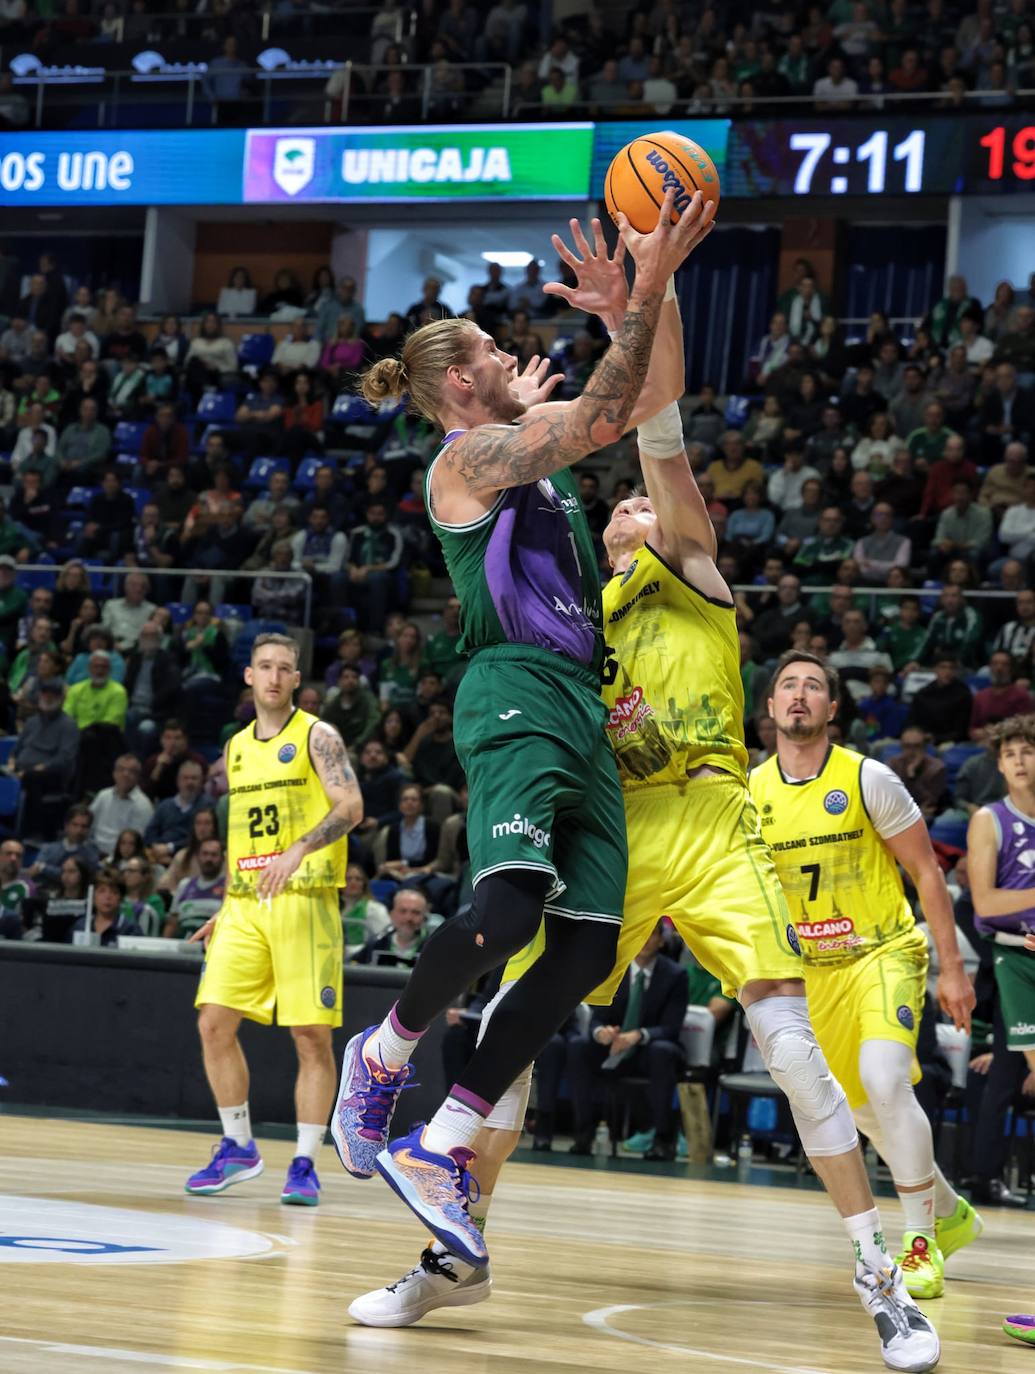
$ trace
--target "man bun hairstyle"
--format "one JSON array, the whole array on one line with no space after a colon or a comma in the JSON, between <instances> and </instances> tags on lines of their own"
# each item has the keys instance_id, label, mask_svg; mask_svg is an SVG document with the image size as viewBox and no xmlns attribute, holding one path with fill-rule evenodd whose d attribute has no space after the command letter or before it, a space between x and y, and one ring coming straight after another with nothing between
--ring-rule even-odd
<instances>
[{"instance_id":1,"label":"man bun hairstyle","mask_svg":"<svg viewBox=\"0 0 1035 1374\"><path fill-rule=\"evenodd\" d=\"M442 388L445 372L450 366L470 362L480 331L472 321L464 319L444 319L422 326L408 336L398 357L384 358L373 364L361 377L360 388L363 398L375 408L386 400L397 400L407 396L413 408L435 424L441 404Z\"/></svg>"}]
</instances>

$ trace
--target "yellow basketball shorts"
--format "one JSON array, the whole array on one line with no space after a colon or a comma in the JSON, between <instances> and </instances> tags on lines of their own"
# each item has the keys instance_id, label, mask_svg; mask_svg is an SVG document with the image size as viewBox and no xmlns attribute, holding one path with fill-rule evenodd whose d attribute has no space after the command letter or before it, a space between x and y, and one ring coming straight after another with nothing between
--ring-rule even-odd
<instances>
[{"instance_id":1,"label":"yellow basketball shorts","mask_svg":"<svg viewBox=\"0 0 1035 1374\"><path fill-rule=\"evenodd\" d=\"M337 888L300 893L287 892L266 903L251 897L228 896L219 913L202 970L195 1006L210 1003L228 1007L261 1024L277 1023L284 1026L342 1025L342 986L343 940Z\"/></svg>"},{"instance_id":2,"label":"yellow basketball shorts","mask_svg":"<svg viewBox=\"0 0 1035 1374\"><path fill-rule=\"evenodd\" d=\"M627 968L661 916L668 915L700 964L721 981L724 994L734 998L745 984L756 979L801 979L803 965L786 937L790 919L776 871L761 833L757 811L746 787L730 774L715 774L689 779L685 783L657 784L624 792L629 848L629 869L617 959L610 977L585 1000L594 1005L610 1005ZM533 942L510 961L504 974L504 982L520 976L544 948L542 929Z\"/></svg>"},{"instance_id":3,"label":"yellow basketball shorts","mask_svg":"<svg viewBox=\"0 0 1035 1374\"><path fill-rule=\"evenodd\" d=\"M912 929L848 963L827 967L821 965L808 967L805 974L810 1020L831 1071L844 1088L851 1108L863 1107L867 1100L859 1072L860 1049L865 1041L888 1040L908 1045L915 1051L924 1001L929 958L926 940L921 932ZM918 1082L923 1074L914 1053L912 1083Z\"/></svg>"}]
</instances>

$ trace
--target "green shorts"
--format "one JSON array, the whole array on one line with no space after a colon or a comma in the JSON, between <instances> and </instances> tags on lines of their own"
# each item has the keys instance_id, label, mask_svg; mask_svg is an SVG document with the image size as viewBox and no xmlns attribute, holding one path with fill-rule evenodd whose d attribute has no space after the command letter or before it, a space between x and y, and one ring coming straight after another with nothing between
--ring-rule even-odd
<instances>
[{"instance_id":1,"label":"green shorts","mask_svg":"<svg viewBox=\"0 0 1035 1374\"><path fill-rule=\"evenodd\" d=\"M994 970L1002 1014L1007 1034L1007 1048L1012 1051L1035 1050L1035 956L1020 947L997 945L994 957Z\"/></svg>"},{"instance_id":2,"label":"green shorts","mask_svg":"<svg viewBox=\"0 0 1035 1374\"><path fill-rule=\"evenodd\" d=\"M508 645L484 649L474 656L456 694L453 738L469 787L467 834L474 885L490 874L510 869L539 869L555 879L544 910L561 916L621 923L627 867L627 850L624 808L613 752L605 734L606 714L593 671L534 646Z\"/></svg>"}]
</instances>

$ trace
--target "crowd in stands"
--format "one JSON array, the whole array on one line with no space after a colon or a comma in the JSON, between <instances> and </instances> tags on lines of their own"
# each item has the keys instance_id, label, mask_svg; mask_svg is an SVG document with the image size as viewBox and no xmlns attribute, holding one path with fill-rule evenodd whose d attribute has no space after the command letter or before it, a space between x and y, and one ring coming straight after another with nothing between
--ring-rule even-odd
<instances>
[{"instance_id":1,"label":"crowd in stands","mask_svg":"<svg viewBox=\"0 0 1035 1374\"><path fill-rule=\"evenodd\" d=\"M1025 0L835 0L827 5L801 4L772 9L695 0L594 8L551 22L550 8L514 0L479 6L462 0L427 0L413 7L386 0L378 7L328 2L312 9L292 0L279 0L270 7L275 40L321 36L327 57L360 65L332 72L324 93L333 107L349 89L354 115L369 122L413 122L418 119L461 120L471 117L471 98L502 77L498 63L511 66L509 110L516 117L592 112L607 117L748 112L769 99L809 101L824 109L847 110L867 96L871 108L899 95L929 93L936 106L957 110L974 91L976 106L999 107L1035 85L1035 25ZM149 0L69 0L62 7L28 0L8 0L0 9L0 42L12 55L26 48L46 58L78 47L101 56L111 42L147 45L192 39L207 67L202 92L230 114L237 103L255 120L260 102L254 67L241 54L261 41L261 9L242 0L185 7ZM30 103L7 74L0 74L0 124L19 128L31 119Z\"/></svg>"},{"instance_id":2,"label":"crowd in stands","mask_svg":"<svg viewBox=\"0 0 1035 1374\"><path fill-rule=\"evenodd\" d=\"M0 505L0 724L6 731L0 787L0 937L61 940L89 931L104 944L133 933L186 938L217 909L223 894L227 786L220 745L253 716L239 673L258 628L284 628L300 639L305 680L297 704L339 727L354 754L366 815L353 840L341 909L349 958L407 968L431 931L469 898L465 784L452 739L452 701L461 675L459 602L449 596L424 507L422 476L438 440L428 426L396 411L353 410L354 373L425 321L450 315L432 278L412 306L378 325L366 319L353 282L321 271L306 292L285 271L261 300L241 271L230 277L220 308L293 312L290 334L257 358L231 340L213 309L190 336L175 317L145 322L114 292L70 291L52 254L43 253L24 290L0 252L0 452L9 498ZM984 742L990 724L1035 709L1035 466L1035 275L980 302L956 276L921 321L901 332L876 313L856 338L846 334L802 259L735 397L705 386L684 404L686 444L719 539L719 566L736 591L748 742L757 761L775 747L763 700L771 666L789 645L825 654L840 671L844 692L832 737L887 760L919 803L965 903L964 824L977 807L1002 795L1002 780ZM534 262L515 282L495 265L471 292L466 313L523 360L544 349L554 307ZM598 543L613 506L635 482L634 440L627 440L580 472L581 502ZM589 324L567 317L553 353L568 396L580 389L607 341ZM574 1073L583 1075L578 1144L585 1149L585 1090L599 1067L583 1045Z\"/></svg>"}]
</instances>

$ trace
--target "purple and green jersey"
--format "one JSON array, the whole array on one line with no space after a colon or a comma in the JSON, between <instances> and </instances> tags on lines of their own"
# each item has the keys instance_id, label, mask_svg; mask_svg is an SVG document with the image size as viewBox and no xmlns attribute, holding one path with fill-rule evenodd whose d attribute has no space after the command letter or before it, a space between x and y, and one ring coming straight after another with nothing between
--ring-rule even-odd
<instances>
[{"instance_id":1,"label":"purple and green jersey","mask_svg":"<svg viewBox=\"0 0 1035 1374\"><path fill-rule=\"evenodd\" d=\"M443 446L425 474L426 506L461 607L461 639L457 651L466 655L496 645L527 644L562 656L597 672L603 657L601 586L592 539L573 476L567 467L534 483L502 490L492 508L477 520L461 525L444 524L433 516L430 490L432 473L445 448L467 431L455 429L445 436Z\"/></svg>"},{"instance_id":2,"label":"purple and green jersey","mask_svg":"<svg viewBox=\"0 0 1035 1374\"><path fill-rule=\"evenodd\" d=\"M984 933L993 935L998 932L1021 934L1035 931L1035 818L1025 815L1007 798L990 804L984 809L990 813L995 823L998 845L995 887L1013 890L1032 889L1032 908L1003 916L987 917L975 912L975 926Z\"/></svg>"}]
</instances>

